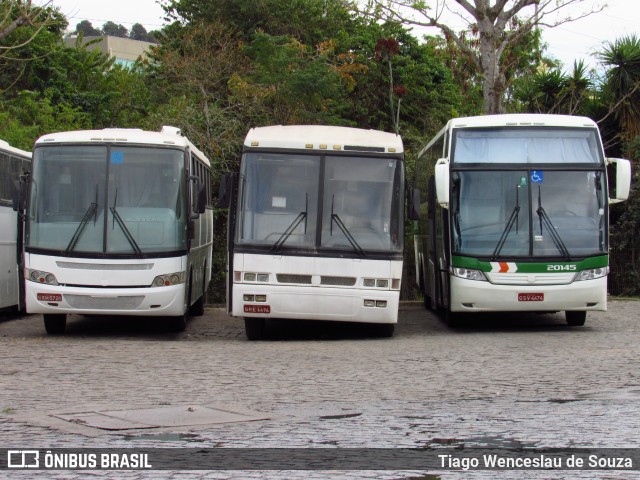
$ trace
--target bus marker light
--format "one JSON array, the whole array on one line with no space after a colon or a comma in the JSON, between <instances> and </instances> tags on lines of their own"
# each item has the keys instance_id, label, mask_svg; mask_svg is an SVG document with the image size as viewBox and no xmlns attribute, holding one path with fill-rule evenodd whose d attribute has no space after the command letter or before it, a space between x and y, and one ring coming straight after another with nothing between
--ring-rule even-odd
<instances>
[{"instance_id":1,"label":"bus marker light","mask_svg":"<svg viewBox=\"0 0 640 480\"><path fill-rule=\"evenodd\" d=\"M518 301L544 301L544 293L518 293Z\"/></svg>"}]
</instances>

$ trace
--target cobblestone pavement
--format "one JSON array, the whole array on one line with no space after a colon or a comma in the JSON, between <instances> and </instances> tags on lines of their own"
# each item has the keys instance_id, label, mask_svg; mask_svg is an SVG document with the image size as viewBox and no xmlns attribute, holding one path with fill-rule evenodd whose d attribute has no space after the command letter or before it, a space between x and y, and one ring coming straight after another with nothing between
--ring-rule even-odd
<instances>
[{"instance_id":1,"label":"cobblestone pavement","mask_svg":"<svg viewBox=\"0 0 640 480\"><path fill-rule=\"evenodd\" d=\"M46 336L40 315L0 320L0 448L247 447L251 448L288 447L435 447L448 446L529 447L594 447L633 448L640 445L640 377L638 370L640 335L640 302L612 300L608 312L589 313L585 327L566 327L563 315L502 314L477 316L462 328L451 329L419 304L402 304L396 335L392 339L371 338L364 326L320 323L280 323L274 326L275 340L247 342L242 321L228 317L222 308L207 308L205 316L192 319L184 333L169 333L156 319L71 317L65 336ZM465 472L445 470L429 472L403 471L336 472L130 471L0 471L11 478L168 478L172 479L201 478L341 478L419 479L446 478L640 478L634 471L491 471ZM266 415L269 420L156 430L105 431L52 420L52 413L110 410L209 404L234 407Z\"/></svg>"}]
</instances>

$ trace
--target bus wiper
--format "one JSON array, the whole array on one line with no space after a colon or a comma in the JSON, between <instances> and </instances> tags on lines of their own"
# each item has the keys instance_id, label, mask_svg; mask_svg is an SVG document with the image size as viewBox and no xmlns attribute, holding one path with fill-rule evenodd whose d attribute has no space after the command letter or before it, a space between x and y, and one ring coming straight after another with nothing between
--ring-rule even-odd
<instances>
[{"instance_id":1,"label":"bus wiper","mask_svg":"<svg viewBox=\"0 0 640 480\"><path fill-rule=\"evenodd\" d=\"M112 229L116 221L124 233L125 237L130 244L132 248L138 256L142 257L142 252L139 246L116 209L116 205L117 199L118 188L116 188L113 207L110 207L110 210L113 216L114 220L112 225Z\"/></svg>"},{"instance_id":2,"label":"bus wiper","mask_svg":"<svg viewBox=\"0 0 640 480\"><path fill-rule=\"evenodd\" d=\"M543 233L543 225L547 228L556 247L560 252L567 260L571 260L571 256L566 246L556 230L544 209L541 204L541 188L539 185L538 204L538 208L536 211L539 217L540 221L540 235L544 234Z\"/></svg>"},{"instance_id":3,"label":"bus wiper","mask_svg":"<svg viewBox=\"0 0 640 480\"><path fill-rule=\"evenodd\" d=\"M518 231L518 220L520 208L519 203L519 190L520 186L516 186L516 204L507 223L497 244L492 255L492 260L496 260L501 251L514 224L516 224L516 234Z\"/></svg>"},{"instance_id":4,"label":"bus wiper","mask_svg":"<svg viewBox=\"0 0 640 480\"><path fill-rule=\"evenodd\" d=\"M74 233L68 245L65 250L66 255L67 254L74 250L86 226L89 222L92 216L94 217L94 226L96 221L97 206L98 200L98 187L96 184L96 190L95 201L90 203L82 219Z\"/></svg>"},{"instance_id":5,"label":"bus wiper","mask_svg":"<svg viewBox=\"0 0 640 480\"><path fill-rule=\"evenodd\" d=\"M334 197L332 197L331 221L330 226L330 235L333 235L333 222L335 221L338 226L349 242L355 251L364 257L366 255L364 251L357 242L338 215L334 213Z\"/></svg>"},{"instance_id":6,"label":"bus wiper","mask_svg":"<svg viewBox=\"0 0 640 480\"><path fill-rule=\"evenodd\" d=\"M307 225L306 218L307 220L308 202L308 194L306 194L305 205L305 211L300 212L275 243L272 248L271 251L275 253L279 251L282 246L291 235L293 232L303 220L305 221L304 228L304 234L308 233L307 232Z\"/></svg>"}]
</instances>

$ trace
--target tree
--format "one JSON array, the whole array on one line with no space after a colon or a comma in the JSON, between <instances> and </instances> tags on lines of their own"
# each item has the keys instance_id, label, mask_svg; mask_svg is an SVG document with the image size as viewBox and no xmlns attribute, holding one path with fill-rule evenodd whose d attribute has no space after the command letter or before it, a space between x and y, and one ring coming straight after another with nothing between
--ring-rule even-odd
<instances>
[{"instance_id":1,"label":"tree","mask_svg":"<svg viewBox=\"0 0 640 480\"><path fill-rule=\"evenodd\" d=\"M640 135L640 39L634 35L618 39L612 43L607 43L599 55L601 62L609 68L606 74L605 93L609 98L612 106L611 110L618 121L621 128L621 140L630 142Z\"/></svg>"},{"instance_id":2,"label":"tree","mask_svg":"<svg viewBox=\"0 0 640 480\"><path fill-rule=\"evenodd\" d=\"M0 2L0 58L5 59L13 59L12 53L28 44L44 29L64 22L65 21L56 15L56 10L49 8L53 0L50 0L41 6L34 6L30 0L4 0ZM17 38L13 35L15 31L22 27L30 27L28 36L21 36Z\"/></svg>"},{"instance_id":3,"label":"tree","mask_svg":"<svg viewBox=\"0 0 640 480\"><path fill-rule=\"evenodd\" d=\"M83 20L76 25L76 29L75 33L80 34L80 33L86 36L101 36L102 32L94 27L91 22L87 20Z\"/></svg>"},{"instance_id":4,"label":"tree","mask_svg":"<svg viewBox=\"0 0 640 480\"><path fill-rule=\"evenodd\" d=\"M102 28L102 34L106 35L118 37L127 38L128 34L128 29L120 24L117 24L111 21L107 21Z\"/></svg>"},{"instance_id":5,"label":"tree","mask_svg":"<svg viewBox=\"0 0 640 480\"><path fill-rule=\"evenodd\" d=\"M557 15L559 11L570 5L584 2L586 0L497 0L492 4L487 0L454 0L462 10L454 12L467 22L468 30L458 33L442 21L443 8L451 6L452 0L437 3L436 11L432 12L424 0L371 0L373 8L369 10L369 14L382 16L388 20L424 27L437 27L463 51L467 53L482 76L483 90L483 106L485 114L504 113L504 98L507 87L507 70L512 67L505 60L505 53L510 45L516 44L538 25L552 27L584 17L602 9L593 9L574 18L567 17L547 22L546 19ZM466 39L469 32L478 37L478 44L476 49ZM419 15L421 20L410 16L411 12Z\"/></svg>"},{"instance_id":6,"label":"tree","mask_svg":"<svg viewBox=\"0 0 640 480\"><path fill-rule=\"evenodd\" d=\"M150 42L154 42L154 37L149 33L147 31L144 26L139 23L135 23L132 27L129 33L129 38L140 41Z\"/></svg>"}]
</instances>

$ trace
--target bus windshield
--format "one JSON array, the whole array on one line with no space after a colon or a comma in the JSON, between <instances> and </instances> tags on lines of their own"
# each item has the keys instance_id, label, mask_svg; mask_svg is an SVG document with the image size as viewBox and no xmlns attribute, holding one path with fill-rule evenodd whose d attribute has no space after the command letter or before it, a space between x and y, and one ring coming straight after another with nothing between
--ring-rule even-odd
<instances>
[{"instance_id":1,"label":"bus windshield","mask_svg":"<svg viewBox=\"0 0 640 480\"><path fill-rule=\"evenodd\" d=\"M184 171L185 156L183 151L169 148L92 145L78 145L58 146L52 145L35 148L27 227L26 248L55 251L65 254L140 255L181 251L186 249L186 201Z\"/></svg>"},{"instance_id":2,"label":"bus windshield","mask_svg":"<svg viewBox=\"0 0 640 480\"><path fill-rule=\"evenodd\" d=\"M269 247L274 252L287 248L291 249L348 251L358 255L366 255L366 251L391 251L398 252L402 251L403 179L402 162L395 158L382 158L355 156L325 156L282 153L267 153L249 152L244 157L240 180L239 208L236 237L239 245L252 245Z\"/></svg>"},{"instance_id":3,"label":"bus windshield","mask_svg":"<svg viewBox=\"0 0 640 480\"><path fill-rule=\"evenodd\" d=\"M607 253L604 174L600 171L557 171L551 170L475 171L457 171L452 173L452 200L451 205L453 250L458 254L482 257L563 257L567 259Z\"/></svg>"}]
</instances>

